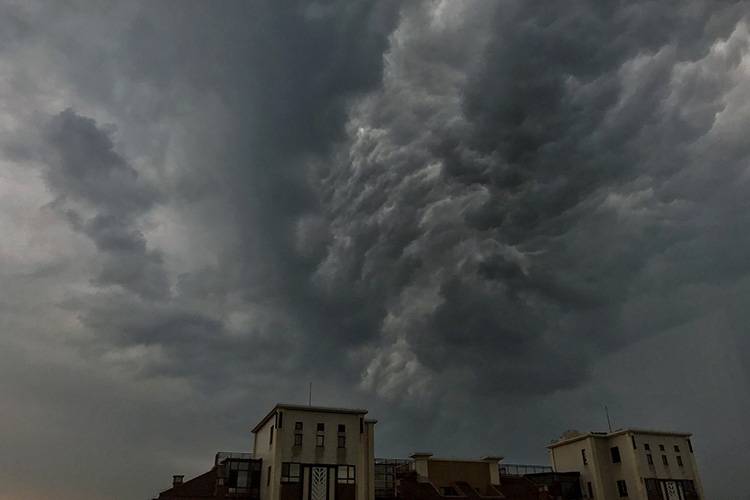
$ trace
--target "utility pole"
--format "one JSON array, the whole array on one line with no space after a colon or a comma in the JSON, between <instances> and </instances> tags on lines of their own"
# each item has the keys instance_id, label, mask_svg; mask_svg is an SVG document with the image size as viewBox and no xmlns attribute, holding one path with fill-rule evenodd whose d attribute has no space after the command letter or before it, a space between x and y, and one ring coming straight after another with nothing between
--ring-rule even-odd
<instances>
[{"instance_id":1,"label":"utility pole","mask_svg":"<svg viewBox=\"0 0 750 500\"><path fill-rule=\"evenodd\" d=\"M609 413L608 410L608 408L605 404L605 410L608 426L610 434L613 431Z\"/></svg>"}]
</instances>

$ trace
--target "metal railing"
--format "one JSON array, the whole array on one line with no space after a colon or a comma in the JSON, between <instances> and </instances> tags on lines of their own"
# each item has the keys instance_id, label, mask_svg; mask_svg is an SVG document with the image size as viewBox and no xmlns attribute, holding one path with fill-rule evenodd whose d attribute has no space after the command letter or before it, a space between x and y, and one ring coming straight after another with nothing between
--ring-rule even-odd
<instances>
[{"instance_id":1,"label":"metal railing","mask_svg":"<svg viewBox=\"0 0 750 500\"><path fill-rule=\"evenodd\" d=\"M222 462L228 459L249 460L256 458L252 453L238 452L217 452L215 456L215 466Z\"/></svg>"},{"instance_id":2,"label":"metal railing","mask_svg":"<svg viewBox=\"0 0 750 500\"><path fill-rule=\"evenodd\" d=\"M501 463L499 466L500 476L522 476L526 474L553 472L553 468L549 466L526 464L509 464Z\"/></svg>"}]
</instances>

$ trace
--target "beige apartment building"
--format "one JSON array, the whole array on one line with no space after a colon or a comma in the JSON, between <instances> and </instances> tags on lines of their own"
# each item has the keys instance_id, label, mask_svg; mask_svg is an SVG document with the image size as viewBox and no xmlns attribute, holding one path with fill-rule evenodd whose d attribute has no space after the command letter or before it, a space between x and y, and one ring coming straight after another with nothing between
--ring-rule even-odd
<instances>
[{"instance_id":1,"label":"beige apartment building","mask_svg":"<svg viewBox=\"0 0 750 500\"><path fill-rule=\"evenodd\" d=\"M374 428L376 421L366 419L367 410L308 406L284 404L277 404L252 430L255 436L253 451L254 458L262 460L260 500L374 500Z\"/></svg>"},{"instance_id":2,"label":"beige apartment building","mask_svg":"<svg viewBox=\"0 0 750 500\"><path fill-rule=\"evenodd\" d=\"M705 500L694 456L689 433L662 432L636 429L625 429L607 433L567 433L559 440L548 446L552 467L557 472L580 472L582 497L588 499L617 500L624 498L639 500Z\"/></svg>"}]
</instances>

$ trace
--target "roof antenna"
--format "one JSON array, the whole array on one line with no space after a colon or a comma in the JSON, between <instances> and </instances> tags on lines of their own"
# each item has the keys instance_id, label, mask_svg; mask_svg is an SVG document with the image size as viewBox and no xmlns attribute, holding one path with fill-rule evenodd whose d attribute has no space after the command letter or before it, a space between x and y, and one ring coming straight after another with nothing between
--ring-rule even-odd
<instances>
[{"instance_id":1,"label":"roof antenna","mask_svg":"<svg viewBox=\"0 0 750 500\"><path fill-rule=\"evenodd\" d=\"M308 405L311 406L313 405L311 403L312 399L312 382L309 382L309 394Z\"/></svg>"},{"instance_id":2,"label":"roof antenna","mask_svg":"<svg viewBox=\"0 0 750 500\"><path fill-rule=\"evenodd\" d=\"M608 410L608 408L605 404L605 412L606 414L609 431L611 433L613 432L612 427L612 425L610 417Z\"/></svg>"}]
</instances>

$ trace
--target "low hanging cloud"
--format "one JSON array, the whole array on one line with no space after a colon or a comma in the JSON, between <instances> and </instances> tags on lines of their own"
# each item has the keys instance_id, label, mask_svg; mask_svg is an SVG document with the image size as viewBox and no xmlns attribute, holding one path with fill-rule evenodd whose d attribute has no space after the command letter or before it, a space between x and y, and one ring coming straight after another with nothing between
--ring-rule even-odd
<instances>
[{"instance_id":1,"label":"low hanging cloud","mask_svg":"<svg viewBox=\"0 0 750 500\"><path fill-rule=\"evenodd\" d=\"M750 292L747 225L750 35L745 2L460 2L348 1L195 4L135 3L104 12L40 3L1 6L0 90L14 97L0 113L3 178L22 195L3 198L0 225L18 240L0 252L6 289L0 300L10 331L1 341L43 366L53 358L59 383L75 392L75 376L66 382L63 373L92 372L92 394L70 396L108 402L107 383L147 403L148 411L111 418L137 422L159 436L159 420L174 428L161 439L124 450L121 460L154 466L138 487L147 494L176 467L195 467L206 446L224 446L276 400L304 400L311 379L320 403L367 405L382 417L382 449L434 444L472 454L488 440L468 437L479 424L494 441L533 458L571 419L590 426L609 361L632 352L645 359L654 345L664 352L663 367L639 367L639 373L672 373L683 360L669 359L669 342L700 338L698 325L717 324L705 337L747 349L743 298ZM621 403L659 421L663 405L646 402L649 383L641 381L641 393ZM741 355L731 377L740 388L750 386L750 367ZM183 438L200 424L209 430L192 446ZM727 392L720 399L729 410L747 407ZM697 434L714 432L696 409ZM114 496L73 489L66 498ZM54 409L75 423L75 404ZM688 360L707 378L700 352ZM21 371L17 358L7 357L8 373ZM702 388L675 388L675 400ZM153 390L171 391L162 408ZM707 479L718 492L723 481Z\"/></svg>"}]
</instances>

